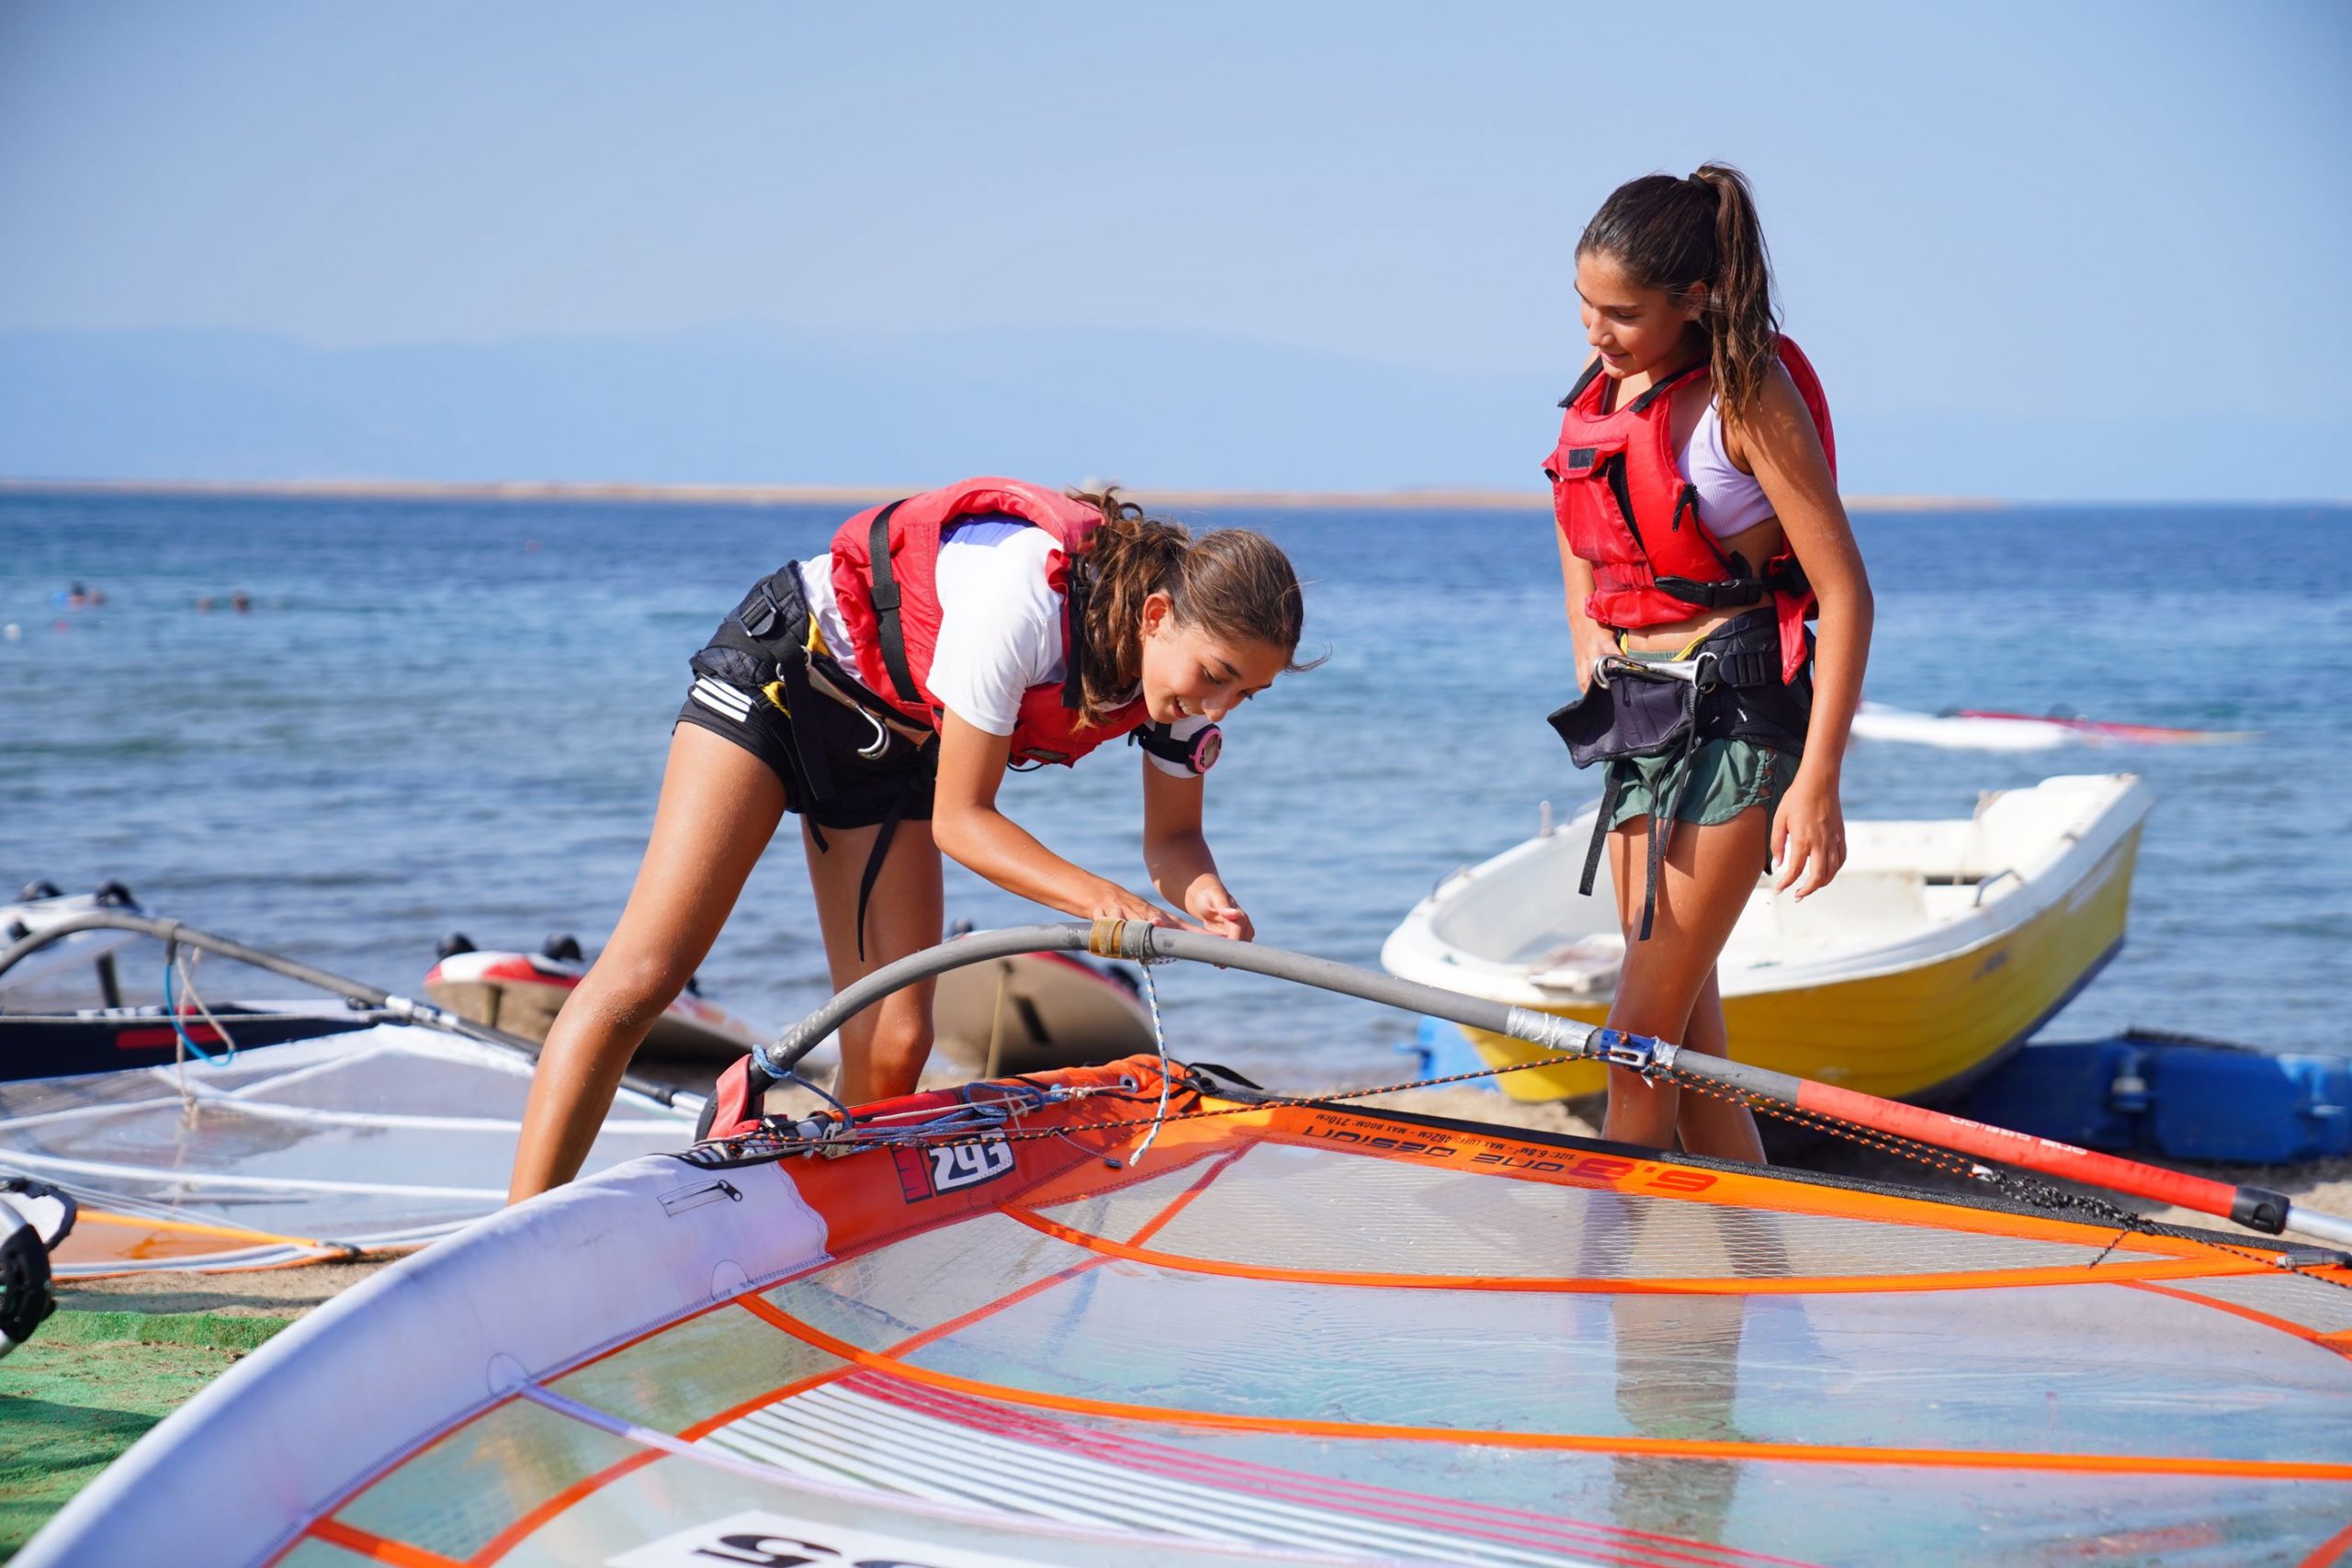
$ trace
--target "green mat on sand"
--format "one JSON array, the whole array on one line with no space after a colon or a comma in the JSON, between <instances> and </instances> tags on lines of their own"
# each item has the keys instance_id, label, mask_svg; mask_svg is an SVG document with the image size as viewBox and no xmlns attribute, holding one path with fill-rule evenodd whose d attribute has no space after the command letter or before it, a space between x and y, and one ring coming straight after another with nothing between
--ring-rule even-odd
<instances>
[{"instance_id":1,"label":"green mat on sand","mask_svg":"<svg viewBox=\"0 0 2352 1568\"><path fill-rule=\"evenodd\" d=\"M16 1552L46 1519L134 1441L240 1358L288 1325L289 1318L212 1314L155 1314L123 1312L60 1311L44 1323L29 1342L0 1363L0 1561Z\"/></svg>"}]
</instances>

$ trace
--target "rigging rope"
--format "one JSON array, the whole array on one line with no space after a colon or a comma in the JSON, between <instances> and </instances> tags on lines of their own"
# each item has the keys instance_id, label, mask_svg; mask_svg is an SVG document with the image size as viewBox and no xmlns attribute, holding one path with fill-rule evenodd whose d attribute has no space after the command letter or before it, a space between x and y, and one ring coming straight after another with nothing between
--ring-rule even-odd
<instances>
[{"instance_id":1,"label":"rigging rope","mask_svg":"<svg viewBox=\"0 0 2352 1568\"><path fill-rule=\"evenodd\" d=\"M1150 1126L1141 1143L1125 1162L1130 1168L1138 1165L1157 1136L1167 1117L1170 1073L1165 1035L1151 961L1141 965L1142 981L1149 1012L1155 1045L1158 1053L1160 1081L1158 1105Z\"/></svg>"},{"instance_id":2,"label":"rigging rope","mask_svg":"<svg viewBox=\"0 0 2352 1568\"><path fill-rule=\"evenodd\" d=\"M182 1123L192 1127L199 1117L199 1100L187 1087L185 1066L191 1052L209 1066L234 1062L237 1049L234 1040L209 1010L195 984L195 968L203 950L185 947L173 936L164 940L164 1000L175 1035L174 1082L180 1100ZM176 976L176 991L185 995L187 1004L192 1005L226 1051L219 1057L204 1050L188 1032L174 982Z\"/></svg>"},{"instance_id":3,"label":"rigging rope","mask_svg":"<svg viewBox=\"0 0 2352 1568\"><path fill-rule=\"evenodd\" d=\"M219 1065L222 1061L198 1044L186 1029L182 1009L175 992L184 992L187 1004L195 1008L204 1021L215 1031L217 1042L226 1047L225 1059L233 1060L236 1049L233 1040L212 1015L197 990L194 979L195 958L200 958L200 952L192 956L175 938L164 942L164 1008L175 1036L175 1062L182 1066L190 1053L208 1065Z\"/></svg>"}]
</instances>

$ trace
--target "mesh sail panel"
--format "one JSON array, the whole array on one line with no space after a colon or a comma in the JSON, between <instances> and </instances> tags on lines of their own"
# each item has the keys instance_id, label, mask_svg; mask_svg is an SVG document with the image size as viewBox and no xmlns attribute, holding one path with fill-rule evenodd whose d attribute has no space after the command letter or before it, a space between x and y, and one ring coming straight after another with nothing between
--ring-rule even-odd
<instances>
[{"instance_id":1,"label":"mesh sail panel","mask_svg":"<svg viewBox=\"0 0 2352 1568\"><path fill-rule=\"evenodd\" d=\"M406 1461L337 1511L338 1522L462 1561L483 1549L515 1521L608 1467L635 1456L635 1446L592 1427L554 1415L527 1404L509 1403L486 1412Z\"/></svg>"},{"instance_id":2,"label":"mesh sail panel","mask_svg":"<svg viewBox=\"0 0 2352 1568\"><path fill-rule=\"evenodd\" d=\"M2352 1291L2314 1279L2279 1275L2185 1280L2174 1288L2268 1315L2308 1328L2317 1334L2334 1336L2352 1334Z\"/></svg>"},{"instance_id":3,"label":"mesh sail panel","mask_svg":"<svg viewBox=\"0 0 2352 1568\"><path fill-rule=\"evenodd\" d=\"M1159 1252L1294 1269L1419 1273L1440 1276L1735 1279L1919 1274L2086 1265L2103 1254L2113 1235L2063 1244L2007 1235L1969 1235L1919 1225L1508 1179L1481 1168L1447 1168L1266 1143L1248 1151L1158 1232L1151 1245ZM1168 1201L1169 1191L1155 1183L1045 1211L1075 1229L1124 1239ZM2147 1257L2126 1242L2110 1258Z\"/></svg>"}]
</instances>

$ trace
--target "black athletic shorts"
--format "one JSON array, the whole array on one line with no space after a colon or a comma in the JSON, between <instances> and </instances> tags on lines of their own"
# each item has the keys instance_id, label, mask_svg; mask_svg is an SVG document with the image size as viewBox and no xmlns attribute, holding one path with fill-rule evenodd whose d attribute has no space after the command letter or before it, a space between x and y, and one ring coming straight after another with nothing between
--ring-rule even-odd
<instances>
[{"instance_id":1,"label":"black athletic shorts","mask_svg":"<svg viewBox=\"0 0 2352 1568\"><path fill-rule=\"evenodd\" d=\"M726 675L752 673L729 668L744 658L740 649L717 639L695 660L695 679L676 721L696 725L729 739L763 761L784 786L787 809L806 816L820 828L847 829L879 825L895 811L903 819L928 820L933 814L938 750L936 744L921 746L854 708L817 692L803 705L810 711L788 716L759 690ZM797 724L819 724L832 789L831 797L814 806L804 800L794 731Z\"/></svg>"}]
</instances>

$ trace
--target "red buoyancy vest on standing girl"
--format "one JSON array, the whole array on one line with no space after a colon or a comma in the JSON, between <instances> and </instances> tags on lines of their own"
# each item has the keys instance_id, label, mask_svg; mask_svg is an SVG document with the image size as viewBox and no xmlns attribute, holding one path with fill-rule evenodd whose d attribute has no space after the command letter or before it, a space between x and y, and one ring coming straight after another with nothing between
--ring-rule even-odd
<instances>
[{"instance_id":1,"label":"red buoyancy vest on standing girl","mask_svg":"<svg viewBox=\"0 0 2352 1568\"><path fill-rule=\"evenodd\" d=\"M1611 410L1602 406L1617 384L1603 376L1597 357L1561 404L1565 412L1559 443L1544 466L1554 484L1555 519L1574 554L1593 565L1595 587L1585 612L1596 624L1624 630L1683 621L1699 610L1774 601L1781 632L1783 681L1793 681L1809 656L1804 624L1815 604L1794 554L1785 547L1758 571L1738 554L1727 556L1696 514L1697 489L1678 471L1669 427L1670 389L1711 372L1705 359L1655 383L1631 401ZM1834 477L1836 469L1834 437L1826 395L1810 363L1791 339L1781 336L1779 354L1815 423Z\"/></svg>"},{"instance_id":2,"label":"red buoyancy vest on standing girl","mask_svg":"<svg viewBox=\"0 0 2352 1568\"><path fill-rule=\"evenodd\" d=\"M943 708L928 684L942 619L936 575L942 536L958 523L979 517L1010 518L1044 529L1060 546L1047 559L1048 586L1064 596L1063 638L1065 682L1025 691L1010 743L1013 761L1066 763L1144 725L1149 716L1140 695L1091 726L1078 725L1083 602L1069 564L1102 521L1098 508L1035 485L1002 478L976 478L860 513L840 527L830 547L836 603L854 647L836 654L854 658L856 675L870 690L916 723L936 729Z\"/></svg>"}]
</instances>

